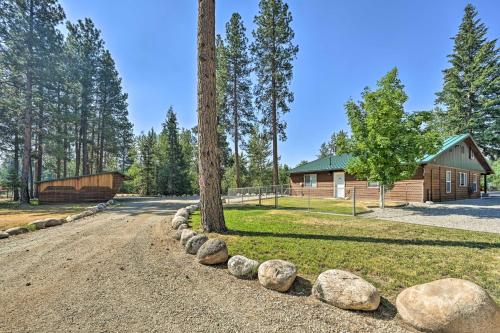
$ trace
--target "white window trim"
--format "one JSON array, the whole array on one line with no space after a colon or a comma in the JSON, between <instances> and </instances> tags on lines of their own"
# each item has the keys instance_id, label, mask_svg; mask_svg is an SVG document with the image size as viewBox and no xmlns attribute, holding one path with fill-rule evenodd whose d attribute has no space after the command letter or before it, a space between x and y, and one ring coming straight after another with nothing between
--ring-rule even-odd
<instances>
[{"instance_id":1,"label":"white window trim","mask_svg":"<svg viewBox=\"0 0 500 333\"><path fill-rule=\"evenodd\" d=\"M468 185L468 174L463 172L459 172L459 186L462 187L467 187ZM463 179L462 177L463 175Z\"/></svg>"},{"instance_id":2,"label":"white window trim","mask_svg":"<svg viewBox=\"0 0 500 333\"><path fill-rule=\"evenodd\" d=\"M474 189L473 193L476 193L478 190L478 175L476 174L472 174L472 181L473 189Z\"/></svg>"},{"instance_id":3,"label":"white window trim","mask_svg":"<svg viewBox=\"0 0 500 333\"><path fill-rule=\"evenodd\" d=\"M445 183L446 192L447 194L452 193L452 172L450 170L446 170L446 174ZM448 185L449 183L449 187L448 189Z\"/></svg>"},{"instance_id":4,"label":"white window trim","mask_svg":"<svg viewBox=\"0 0 500 333\"><path fill-rule=\"evenodd\" d=\"M313 188L317 188L317 174L304 174L304 187ZM306 182L306 176L310 176L309 177L311 181L311 176L314 176L314 182L311 182L310 184Z\"/></svg>"}]
</instances>

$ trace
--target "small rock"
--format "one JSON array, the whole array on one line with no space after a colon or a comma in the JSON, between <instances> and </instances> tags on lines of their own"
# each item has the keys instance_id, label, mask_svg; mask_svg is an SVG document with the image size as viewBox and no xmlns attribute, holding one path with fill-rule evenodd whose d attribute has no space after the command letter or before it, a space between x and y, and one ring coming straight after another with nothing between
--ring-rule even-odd
<instances>
[{"instance_id":1,"label":"small rock","mask_svg":"<svg viewBox=\"0 0 500 333\"><path fill-rule=\"evenodd\" d=\"M282 260L270 260L261 264L258 269L258 278L261 285L265 288L281 292L285 292L289 290L293 283L295 279L297 274L297 270L295 265L289 262Z\"/></svg>"},{"instance_id":2,"label":"small rock","mask_svg":"<svg viewBox=\"0 0 500 333\"><path fill-rule=\"evenodd\" d=\"M106 209L106 204L104 203L99 203L96 207L98 211L101 211Z\"/></svg>"},{"instance_id":3,"label":"small rock","mask_svg":"<svg viewBox=\"0 0 500 333\"><path fill-rule=\"evenodd\" d=\"M188 225L186 224L181 224L177 229L175 233L173 238L177 240L180 240L181 238L182 232L184 229L188 229Z\"/></svg>"},{"instance_id":4,"label":"small rock","mask_svg":"<svg viewBox=\"0 0 500 333\"><path fill-rule=\"evenodd\" d=\"M229 273L238 278L243 279L252 279L256 277L259 264L257 261L250 259L240 255L237 255L230 258L228 262L228 267Z\"/></svg>"},{"instance_id":5,"label":"small rock","mask_svg":"<svg viewBox=\"0 0 500 333\"><path fill-rule=\"evenodd\" d=\"M454 333L471 333L475 332L488 333L498 332L500 325L500 309L484 289L470 281L452 278L447 278L411 287L404 290L397 296L396 305L399 314L405 322L419 330L431 332Z\"/></svg>"},{"instance_id":6,"label":"small rock","mask_svg":"<svg viewBox=\"0 0 500 333\"><path fill-rule=\"evenodd\" d=\"M171 225L173 229L178 229L179 226L183 224L187 224L187 219L185 217L181 216L177 216L172 219Z\"/></svg>"},{"instance_id":7,"label":"small rock","mask_svg":"<svg viewBox=\"0 0 500 333\"><path fill-rule=\"evenodd\" d=\"M182 245L185 246L188 240L192 237L196 235L197 234L193 231L189 229L186 229L182 230L182 231L180 240Z\"/></svg>"},{"instance_id":8,"label":"small rock","mask_svg":"<svg viewBox=\"0 0 500 333\"><path fill-rule=\"evenodd\" d=\"M31 282L27 282L26 285L27 286L31 286Z\"/></svg>"},{"instance_id":9,"label":"small rock","mask_svg":"<svg viewBox=\"0 0 500 333\"><path fill-rule=\"evenodd\" d=\"M183 208L179 209L176 213L175 216L182 216L187 219L189 218L189 213L187 209Z\"/></svg>"},{"instance_id":10,"label":"small rock","mask_svg":"<svg viewBox=\"0 0 500 333\"><path fill-rule=\"evenodd\" d=\"M0 239L8 238L9 236L9 234L5 232L0 232Z\"/></svg>"},{"instance_id":11,"label":"small rock","mask_svg":"<svg viewBox=\"0 0 500 333\"><path fill-rule=\"evenodd\" d=\"M196 255L199 249L208 239L207 235L200 234L192 237L187 241L186 246L186 253Z\"/></svg>"},{"instance_id":12,"label":"small rock","mask_svg":"<svg viewBox=\"0 0 500 333\"><path fill-rule=\"evenodd\" d=\"M27 228L23 227L12 227L14 228L7 229L5 232L11 236L26 233L30 231Z\"/></svg>"},{"instance_id":13,"label":"small rock","mask_svg":"<svg viewBox=\"0 0 500 333\"><path fill-rule=\"evenodd\" d=\"M227 247L224 241L219 239L210 239L204 243L199 249L197 253L197 258L199 263L207 265L212 265L224 263L228 260L228 252Z\"/></svg>"},{"instance_id":14,"label":"small rock","mask_svg":"<svg viewBox=\"0 0 500 333\"><path fill-rule=\"evenodd\" d=\"M319 275L313 287L312 291L312 295L318 299L342 309L353 310L373 311L377 309L380 303L380 297L376 288L371 284L360 277L347 271L333 269L324 272Z\"/></svg>"}]
</instances>

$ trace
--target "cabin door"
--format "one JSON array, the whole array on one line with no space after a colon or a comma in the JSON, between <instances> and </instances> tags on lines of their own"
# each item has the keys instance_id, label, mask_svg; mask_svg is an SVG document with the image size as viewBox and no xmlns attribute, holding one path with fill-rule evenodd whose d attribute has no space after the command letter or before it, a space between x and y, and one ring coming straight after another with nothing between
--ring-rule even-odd
<instances>
[{"instance_id":1,"label":"cabin door","mask_svg":"<svg viewBox=\"0 0 500 333\"><path fill-rule=\"evenodd\" d=\"M335 193L335 197L338 198L344 198L345 196L345 176L344 172L336 172L334 173Z\"/></svg>"}]
</instances>

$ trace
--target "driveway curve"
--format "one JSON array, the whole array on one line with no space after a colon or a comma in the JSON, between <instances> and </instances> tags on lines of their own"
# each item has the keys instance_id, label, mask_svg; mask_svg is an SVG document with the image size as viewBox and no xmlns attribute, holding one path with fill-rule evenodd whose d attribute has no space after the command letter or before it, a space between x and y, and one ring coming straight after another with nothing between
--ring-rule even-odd
<instances>
[{"instance_id":1,"label":"driveway curve","mask_svg":"<svg viewBox=\"0 0 500 333\"><path fill-rule=\"evenodd\" d=\"M277 293L261 288L256 281L240 281L229 275L225 269L198 265L192 256L185 254L178 242L172 239L168 221L182 201L155 200L125 201L120 205L95 216L64 225L14 237L0 241L0 332L408 332L407 328L400 325L389 305L374 314L367 314L340 310L309 297Z\"/></svg>"}]
</instances>

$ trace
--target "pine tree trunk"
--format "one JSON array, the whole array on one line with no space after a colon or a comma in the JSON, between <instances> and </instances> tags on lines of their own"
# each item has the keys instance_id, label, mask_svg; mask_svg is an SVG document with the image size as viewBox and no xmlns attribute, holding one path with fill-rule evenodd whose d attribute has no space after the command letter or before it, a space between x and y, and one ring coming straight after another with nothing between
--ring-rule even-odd
<instances>
[{"instance_id":1,"label":"pine tree trunk","mask_svg":"<svg viewBox=\"0 0 500 333\"><path fill-rule=\"evenodd\" d=\"M80 174L81 154L80 135L80 131L78 125L75 124L75 176L79 176Z\"/></svg>"},{"instance_id":2,"label":"pine tree trunk","mask_svg":"<svg viewBox=\"0 0 500 333\"><path fill-rule=\"evenodd\" d=\"M63 178L66 178L67 176L67 169L68 151L69 150L68 143L68 134L67 125L65 122L64 126L64 130L63 149L64 153L63 160Z\"/></svg>"},{"instance_id":3,"label":"pine tree trunk","mask_svg":"<svg viewBox=\"0 0 500 333\"><path fill-rule=\"evenodd\" d=\"M36 152L36 162L35 177L35 181L41 181L42 176L43 164L42 166L43 160L43 132L42 134L43 128L42 129L43 123L43 108L40 108L39 112L40 112L39 118L37 124L37 138L36 147L37 145ZM35 187L34 193L34 197L38 197L37 189Z\"/></svg>"},{"instance_id":4,"label":"pine tree trunk","mask_svg":"<svg viewBox=\"0 0 500 333\"><path fill-rule=\"evenodd\" d=\"M199 159L200 176L199 181L200 188L201 222L204 231L211 232L223 232L227 230L225 224L221 196L219 170L218 142L216 100L216 79L215 74L216 70L215 33L215 0L198 0L198 101Z\"/></svg>"},{"instance_id":5,"label":"pine tree trunk","mask_svg":"<svg viewBox=\"0 0 500 333\"><path fill-rule=\"evenodd\" d=\"M82 164L82 175L89 175L89 165L88 142L88 137L87 139L88 131L88 94L86 85L83 86L82 93L82 106L80 122L80 129Z\"/></svg>"},{"instance_id":6,"label":"pine tree trunk","mask_svg":"<svg viewBox=\"0 0 500 333\"><path fill-rule=\"evenodd\" d=\"M23 123L24 127L24 141L22 165L21 186L21 191L20 204L26 204L30 202L29 187L29 177L31 157L32 114L32 93L33 69L34 63L33 44L34 6L33 1L30 1L29 32L27 41L28 51L28 60L26 66L26 86L25 90L26 94L26 108L24 114L24 119Z\"/></svg>"},{"instance_id":7,"label":"pine tree trunk","mask_svg":"<svg viewBox=\"0 0 500 333\"><path fill-rule=\"evenodd\" d=\"M14 145L14 172L16 183L14 187L13 188L13 200L18 202L19 198L19 188L18 183L17 185L19 174L18 176L19 170L19 138L18 131L17 128L15 132Z\"/></svg>"}]
</instances>

